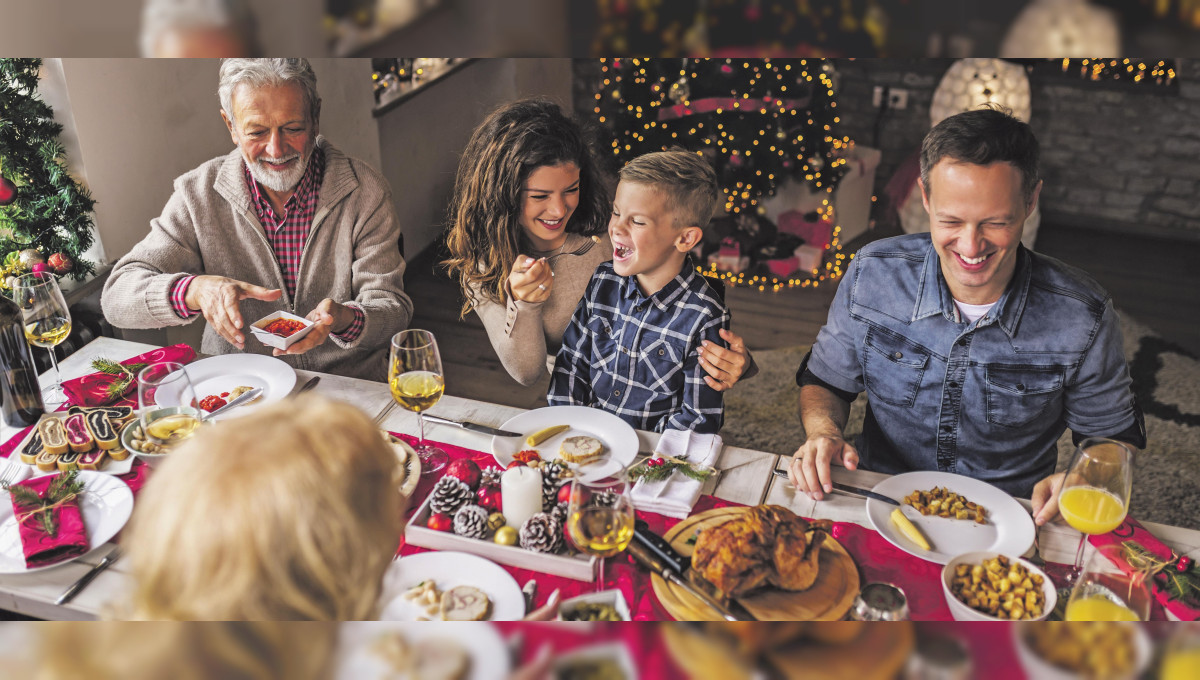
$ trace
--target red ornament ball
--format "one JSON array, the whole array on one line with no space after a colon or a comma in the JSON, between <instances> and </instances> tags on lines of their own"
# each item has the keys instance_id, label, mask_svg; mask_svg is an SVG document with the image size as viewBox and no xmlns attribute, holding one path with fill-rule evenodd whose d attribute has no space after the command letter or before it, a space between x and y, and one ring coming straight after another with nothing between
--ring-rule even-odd
<instances>
[{"instance_id":1,"label":"red ornament ball","mask_svg":"<svg viewBox=\"0 0 1200 680\"><path fill-rule=\"evenodd\" d=\"M443 513L433 513L430 517L427 523L427 527L435 531L448 532L453 532L453 520L450 515Z\"/></svg>"},{"instance_id":2,"label":"red ornament ball","mask_svg":"<svg viewBox=\"0 0 1200 680\"><path fill-rule=\"evenodd\" d=\"M6 178L0 176L0 206L7 206L15 201L17 193L17 188L15 184Z\"/></svg>"},{"instance_id":3,"label":"red ornament ball","mask_svg":"<svg viewBox=\"0 0 1200 680\"><path fill-rule=\"evenodd\" d=\"M586 505L591 499L591 491L585 486L579 484L576 488L577 505L582 506ZM572 495L572 483L567 483L558 489L557 499L559 503L570 503Z\"/></svg>"},{"instance_id":4,"label":"red ornament ball","mask_svg":"<svg viewBox=\"0 0 1200 680\"><path fill-rule=\"evenodd\" d=\"M466 484L472 489L476 489L479 485L482 473L480 467L474 461L467 459L459 459L450 463L446 471L445 475L458 479Z\"/></svg>"},{"instance_id":5,"label":"red ornament ball","mask_svg":"<svg viewBox=\"0 0 1200 680\"><path fill-rule=\"evenodd\" d=\"M503 506L501 490L498 486L494 486L485 485L480 487L476 493L477 501L478 505L491 512L502 512Z\"/></svg>"},{"instance_id":6,"label":"red ornament ball","mask_svg":"<svg viewBox=\"0 0 1200 680\"><path fill-rule=\"evenodd\" d=\"M36 274L50 271L50 267L44 263L34 263L31 268L31 272Z\"/></svg>"},{"instance_id":7,"label":"red ornament ball","mask_svg":"<svg viewBox=\"0 0 1200 680\"><path fill-rule=\"evenodd\" d=\"M47 263L52 270L57 274L67 274L74 268L74 262L66 253L58 252L49 256Z\"/></svg>"}]
</instances>

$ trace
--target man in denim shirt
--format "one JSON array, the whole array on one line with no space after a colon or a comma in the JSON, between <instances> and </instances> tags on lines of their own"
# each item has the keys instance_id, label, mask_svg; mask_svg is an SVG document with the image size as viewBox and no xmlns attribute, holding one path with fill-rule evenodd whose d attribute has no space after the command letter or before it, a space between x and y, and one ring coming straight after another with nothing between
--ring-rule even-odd
<instances>
[{"instance_id":1,"label":"man in denim shirt","mask_svg":"<svg viewBox=\"0 0 1200 680\"><path fill-rule=\"evenodd\" d=\"M1042 184L1037 175L1038 144L1029 126L1004 112L985 108L952 116L933 128L922 143L920 184L931 232L885 239L861 248L842 280L823 328L796 376L801 387L800 412L808 438L795 454L788 473L795 487L817 499L830 490L830 463L894 474L914 470L942 470L982 479L1014 495L1032 498L1038 525L1057 513L1056 441L1069 426L1077 443L1087 436L1107 436L1144 447L1146 434L1133 395L1116 314L1108 294L1084 272L1024 248L1020 241L1025 220L1035 207ZM864 389L870 395L863 432L855 447L842 439L851 401Z\"/></svg>"}]
</instances>

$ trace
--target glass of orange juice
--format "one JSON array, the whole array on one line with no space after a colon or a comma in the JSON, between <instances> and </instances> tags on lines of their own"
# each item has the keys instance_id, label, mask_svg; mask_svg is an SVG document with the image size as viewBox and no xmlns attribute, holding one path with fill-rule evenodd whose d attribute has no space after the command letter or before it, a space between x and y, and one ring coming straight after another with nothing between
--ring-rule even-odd
<instances>
[{"instance_id":1,"label":"glass of orange juice","mask_svg":"<svg viewBox=\"0 0 1200 680\"><path fill-rule=\"evenodd\" d=\"M1166 642L1159 670L1158 680L1189 680L1200 677L1200 622L1182 622L1173 625L1171 633Z\"/></svg>"},{"instance_id":2,"label":"glass of orange juice","mask_svg":"<svg viewBox=\"0 0 1200 680\"><path fill-rule=\"evenodd\" d=\"M1087 535L1105 534L1117 528L1125 520L1131 492L1133 452L1126 444L1110 439L1096 437L1086 439L1079 444L1067 470L1058 500L1059 511L1068 524L1082 533L1074 562L1073 576L1077 577L1082 568L1082 558Z\"/></svg>"},{"instance_id":3,"label":"glass of orange juice","mask_svg":"<svg viewBox=\"0 0 1200 680\"><path fill-rule=\"evenodd\" d=\"M1088 560L1087 566L1075 581L1063 618L1068 621L1144 621L1149 619L1152 597L1148 587L1140 576L1127 574L1115 566L1114 556L1119 557L1120 545L1109 545L1097 549Z\"/></svg>"}]
</instances>

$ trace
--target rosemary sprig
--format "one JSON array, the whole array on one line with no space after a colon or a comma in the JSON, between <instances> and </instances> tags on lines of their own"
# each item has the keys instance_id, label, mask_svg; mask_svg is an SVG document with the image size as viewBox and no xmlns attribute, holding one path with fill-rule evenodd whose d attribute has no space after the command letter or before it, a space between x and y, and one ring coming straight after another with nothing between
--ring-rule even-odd
<instances>
[{"instance_id":1,"label":"rosemary sprig","mask_svg":"<svg viewBox=\"0 0 1200 680\"><path fill-rule=\"evenodd\" d=\"M714 473L712 468L697 466L682 459L670 457L662 459L651 459L631 469L629 473L630 478L636 480L640 479L649 482L654 482L666 480L677 471L692 480L704 482ZM651 465L651 461L657 464Z\"/></svg>"},{"instance_id":2,"label":"rosemary sprig","mask_svg":"<svg viewBox=\"0 0 1200 680\"><path fill-rule=\"evenodd\" d=\"M117 377L106 389L106 397L110 400L118 398L125 393L136 378L136 373L149 364L143 363L135 363L126 365L100 356L91 362L92 368L98 372Z\"/></svg>"},{"instance_id":3,"label":"rosemary sprig","mask_svg":"<svg viewBox=\"0 0 1200 680\"><path fill-rule=\"evenodd\" d=\"M85 485L77 479L78 470L72 470L55 478L48 487L45 496L41 496L35 491L21 484L12 485L6 482L0 484L11 496L22 511L36 513L44 532L49 536L53 537L57 535L58 526L54 513L49 511L50 507L57 505L68 497L82 493Z\"/></svg>"}]
</instances>

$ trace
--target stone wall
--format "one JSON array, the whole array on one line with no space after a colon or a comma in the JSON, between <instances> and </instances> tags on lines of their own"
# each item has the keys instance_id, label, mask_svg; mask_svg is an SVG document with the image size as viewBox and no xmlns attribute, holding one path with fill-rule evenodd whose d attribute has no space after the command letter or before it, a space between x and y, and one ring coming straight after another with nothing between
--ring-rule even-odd
<instances>
[{"instance_id":1,"label":"stone wall","mask_svg":"<svg viewBox=\"0 0 1200 680\"><path fill-rule=\"evenodd\" d=\"M1200 59L1178 60L1179 92L1171 93L1108 89L1086 81L1032 82L1032 124L1042 145L1041 173L1045 181L1041 205L1045 221L1156 236L1200 241ZM880 123L878 146L884 154L875 184L878 196L903 158L916 150L929 126L929 105L934 90L951 61L941 60L837 60L841 94L839 101L844 132L862 144L873 145L877 111L871 101L876 84L909 89L908 109L888 111Z\"/></svg>"}]
</instances>

